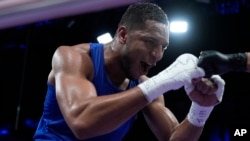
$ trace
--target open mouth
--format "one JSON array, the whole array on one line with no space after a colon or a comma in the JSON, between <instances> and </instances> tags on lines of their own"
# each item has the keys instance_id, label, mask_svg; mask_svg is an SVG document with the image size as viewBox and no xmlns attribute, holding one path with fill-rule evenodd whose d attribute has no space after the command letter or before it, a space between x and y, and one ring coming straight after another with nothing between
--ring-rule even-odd
<instances>
[{"instance_id":1,"label":"open mouth","mask_svg":"<svg viewBox=\"0 0 250 141\"><path fill-rule=\"evenodd\" d=\"M145 62L141 61L141 67L144 73L147 72L148 72L148 70L153 66Z\"/></svg>"}]
</instances>

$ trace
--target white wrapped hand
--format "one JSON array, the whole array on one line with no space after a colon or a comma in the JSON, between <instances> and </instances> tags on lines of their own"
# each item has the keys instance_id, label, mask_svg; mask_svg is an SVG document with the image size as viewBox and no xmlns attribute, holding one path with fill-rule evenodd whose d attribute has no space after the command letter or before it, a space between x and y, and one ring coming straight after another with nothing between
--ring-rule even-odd
<instances>
[{"instance_id":1,"label":"white wrapped hand","mask_svg":"<svg viewBox=\"0 0 250 141\"><path fill-rule=\"evenodd\" d=\"M203 126L206 122L213 109L215 105L219 104L222 100L222 99L224 92L225 81L218 75L213 75L211 78L217 86L218 88L215 92L216 97L217 99L217 103L212 104L214 105L206 106L202 106L200 105L196 102L192 101L191 107L187 116L187 118L192 125L199 127ZM187 83L184 88L185 88L185 90L188 95L194 90L194 86L190 83Z\"/></svg>"},{"instance_id":2,"label":"white wrapped hand","mask_svg":"<svg viewBox=\"0 0 250 141\"><path fill-rule=\"evenodd\" d=\"M148 101L149 102L150 102L164 93L170 90L175 90L180 88L185 85L183 84L189 83L192 78L196 78L201 77L205 75L204 70L198 67L197 66L198 58L191 54L186 53L181 55L168 67L156 75L140 84L138 86L142 91Z\"/></svg>"}]
</instances>

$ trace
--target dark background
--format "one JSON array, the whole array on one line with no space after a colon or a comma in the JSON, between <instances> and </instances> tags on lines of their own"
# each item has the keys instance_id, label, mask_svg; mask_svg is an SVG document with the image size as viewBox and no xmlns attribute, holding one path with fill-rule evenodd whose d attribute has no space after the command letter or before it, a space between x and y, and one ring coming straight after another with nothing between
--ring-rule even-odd
<instances>
[{"instance_id":1,"label":"dark background","mask_svg":"<svg viewBox=\"0 0 250 141\"><path fill-rule=\"evenodd\" d=\"M127 6L117 8L109 9L97 12L55 19L50 19L29 24L0 30L0 73L1 77L0 94L0 140L31 140L38 121L42 113L43 103L46 91L46 80L51 67L51 57L56 48L61 45L72 45L85 42L97 42L96 37L105 32L110 32L113 36L121 16L127 7ZM189 28L187 33L180 35L170 34L170 44L158 66L152 69L149 75L153 75L169 65L176 58L183 53L191 53L198 56L200 51L205 50L217 50L225 53L229 53L250 51L249 37L250 29L250 0L210 0L209 4L188 0L155 0L151 2L159 4L167 13L170 21L174 20L177 16L181 19L186 19L189 23ZM248 130L247 137L250 132L249 100L250 74L243 73L232 72L221 76L226 82L225 94L222 103L215 108L211 114L207 122L201 137L201 141L209 140L214 141L243 140L243 137L233 137L235 130L244 128ZM180 121L185 117L189 109L190 101L187 97L183 89L165 93L166 104L176 115ZM151 141L156 140L146 125L141 113L138 114L138 120L132 130L124 140ZM17 107L21 109L17 113Z\"/></svg>"}]
</instances>

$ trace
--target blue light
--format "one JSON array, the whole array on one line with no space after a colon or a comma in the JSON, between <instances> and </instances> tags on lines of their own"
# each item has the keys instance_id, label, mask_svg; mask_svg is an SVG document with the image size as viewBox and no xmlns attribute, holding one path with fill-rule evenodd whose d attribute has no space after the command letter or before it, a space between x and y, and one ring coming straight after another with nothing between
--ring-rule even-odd
<instances>
[{"instance_id":1,"label":"blue light","mask_svg":"<svg viewBox=\"0 0 250 141\"><path fill-rule=\"evenodd\" d=\"M21 49L25 49L27 46L24 44L20 44L19 47Z\"/></svg>"},{"instance_id":2,"label":"blue light","mask_svg":"<svg viewBox=\"0 0 250 141\"><path fill-rule=\"evenodd\" d=\"M38 122L31 119L26 119L25 122L26 127L31 128L36 128L38 124Z\"/></svg>"},{"instance_id":3,"label":"blue light","mask_svg":"<svg viewBox=\"0 0 250 141\"><path fill-rule=\"evenodd\" d=\"M53 23L49 20L46 20L44 21L45 25L49 25Z\"/></svg>"},{"instance_id":4,"label":"blue light","mask_svg":"<svg viewBox=\"0 0 250 141\"><path fill-rule=\"evenodd\" d=\"M0 136L8 135L9 134L9 130L7 129L6 129L2 128L4 129L0 129Z\"/></svg>"},{"instance_id":5,"label":"blue light","mask_svg":"<svg viewBox=\"0 0 250 141\"><path fill-rule=\"evenodd\" d=\"M224 137L224 141L230 141L230 133L229 129L226 129L225 132Z\"/></svg>"},{"instance_id":6,"label":"blue light","mask_svg":"<svg viewBox=\"0 0 250 141\"><path fill-rule=\"evenodd\" d=\"M40 27L50 25L53 23L49 20L45 20L45 21L36 22L35 25L36 27Z\"/></svg>"},{"instance_id":7,"label":"blue light","mask_svg":"<svg viewBox=\"0 0 250 141\"><path fill-rule=\"evenodd\" d=\"M238 14L239 13L241 8L243 7L247 7L249 4L245 1L247 0L234 0L230 1L224 2L219 2L215 3L215 7L216 13L223 15L236 14Z\"/></svg>"},{"instance_id":8,"label":"blue light","mask_svg":"<svg viewBox=\"0 0 250 141\"><path fill-rule=\"evenodd\" d=\"M230 141L230 132L228 128L224 127L216 126L218 127L214 127L213 131L210 136L209 141Z\"/></svg>"}]
</instances>

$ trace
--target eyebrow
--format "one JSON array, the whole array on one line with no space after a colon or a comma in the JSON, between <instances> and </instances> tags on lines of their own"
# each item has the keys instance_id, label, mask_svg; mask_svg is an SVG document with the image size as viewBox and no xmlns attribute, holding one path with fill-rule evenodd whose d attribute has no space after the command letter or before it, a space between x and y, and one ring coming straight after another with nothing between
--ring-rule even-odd
<instances>
[{"instance_id":1,"label":"eyebrow","mask_svg":"<svg viewBox=\"0 0 250 141\"><path fill-rule=\"evenodd\" d=\"M155 42L160 43L165 50L169 45L169 44L170 43L166 42L162 44L161 44L159 40L157 40L157 38L147 36L146 38L154 41Z\"/></svg>"}]
</instances>

